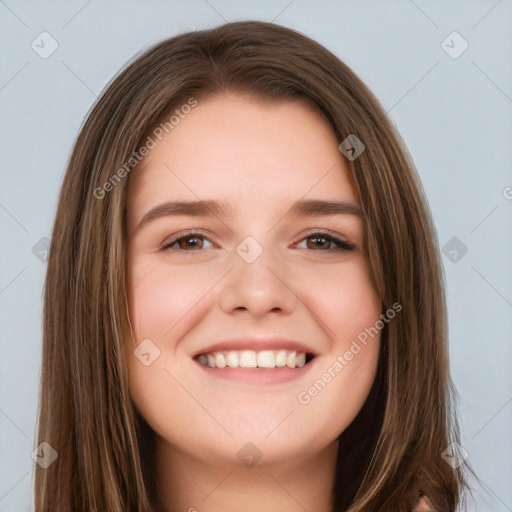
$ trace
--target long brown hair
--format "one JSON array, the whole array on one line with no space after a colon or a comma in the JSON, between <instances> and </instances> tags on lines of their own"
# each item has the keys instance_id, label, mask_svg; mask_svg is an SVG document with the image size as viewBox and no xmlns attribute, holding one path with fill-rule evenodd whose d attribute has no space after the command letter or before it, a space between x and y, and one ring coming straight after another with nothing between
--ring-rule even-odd
<instances>
[{"instance_id":1,"label":"long brown hair","mask_svg":"<svg viewBox=\"0 0 512 512\"><path fill-rule=\"evenodd\" d=\"M45 469L35 465L35 512L53 511L149 512L155 510L155 484L151 461L153 442L151 429L134 409L129 396L123 337L131 334L125 278L125 211L127 184L136 157L152 129L183 105L227 90L252 94L265 101L301 100L310 103L326 118L340 142L352 133L365 144L365 150L349 164L359 193L364 215L364 245L373 283L385 310L398 301L403 310L383 329L379 367L370 395L356 419L340 437L333 503L334 512L411 511L415 497L424 492L441 511L453 511L460 502L466 484L465 464L454 469L441 457L446 447L459 439L447 355L447 334L444 283L435 230L414 166L401 139L375 97L351 69L325 48L294 30L270 23L246 21L226 24L213 29L186 33L162 42L129 64L110 84L90 112L74 146L62 186L51 241L44 296L44 317L38 443L47 442L59 453L55 462Z\"/></svg>"}]
</instances>

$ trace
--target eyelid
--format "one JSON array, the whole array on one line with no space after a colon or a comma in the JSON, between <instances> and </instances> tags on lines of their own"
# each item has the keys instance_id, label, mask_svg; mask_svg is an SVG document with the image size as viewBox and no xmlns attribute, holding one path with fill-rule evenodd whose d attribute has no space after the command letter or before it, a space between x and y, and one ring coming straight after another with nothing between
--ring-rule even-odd
<instances>
[{"instance_id":1,"label":"eyelid","mask_svg":"<svg viewBox=\"0 0 512 512\"><path fill-rule=\"evenodd\" d=\"M357 246L356 244L346 239L342 234L336 233L324 228L315 228L317 229L312 229L305 233L301 235L297 242L293 243L296 244L314 235L322 235L333 240L335 242L337 241L342 244L346 245L348 250L354 250Z\"/></svg>"},{"instance_id":2,"label":"eyelid","mask_svg":"<svg viewBox=\"0 0 512 512\"><path fill-rule=\"evenodd\" d=\"M216 245L210 237L202 231L202 228L190 228L192 229L185 230L174 234L164 240L160 247L161 249L165 249L176 242L183 238L193 235L197 235L209 241L214 245Z\"/></svg>"}]
</instances>

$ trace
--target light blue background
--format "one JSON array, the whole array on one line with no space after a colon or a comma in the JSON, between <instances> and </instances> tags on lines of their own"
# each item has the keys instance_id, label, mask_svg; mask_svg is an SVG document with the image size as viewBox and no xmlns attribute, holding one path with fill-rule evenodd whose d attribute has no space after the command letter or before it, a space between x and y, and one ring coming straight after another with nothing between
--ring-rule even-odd
<instances>
[{"instance_id":1,"label":"light blue background","mask_svg":"<svg viewBox=\"0 0 512 512\"><path fill-rule=\"evenodd\" d=\"M263 0L238 2L226 0L159 1L57 1L35 2L0 0L0 125L1 173L0 220L3 248L0 254L1 359L0 426L1 431L0 512L16 512L33 510L32 487L37 401L40 372L41 303L45 266L31 251L41 238L50 236L60 184L72 144L91 105L113 75L144 47L186 30L203 28L238 19L272 20L305 33L337 54L366 82L383 104L405 140L422 179L431 206L442 246L455 235L469 250L456 264L444 256L448 295L451 371L460 396L462 443L485 488L476 487L476 502L470 505L469 511L498 512L512 511L512 292L511 267L512 199L511 163L512 119L512 1L490 1L347 1ZM48 59L42 59L30 46L42 31L48 31L60 46ZM457 59L450 58L440 43L455 30L469 43L469 48Z\"/></svg>"}]
</instances>

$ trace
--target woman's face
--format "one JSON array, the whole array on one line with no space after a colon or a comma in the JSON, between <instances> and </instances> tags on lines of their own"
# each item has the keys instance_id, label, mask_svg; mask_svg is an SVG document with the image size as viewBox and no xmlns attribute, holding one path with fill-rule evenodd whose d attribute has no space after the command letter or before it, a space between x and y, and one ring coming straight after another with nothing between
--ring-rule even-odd
<instances>
[{"instance_id":1,"label":"woman's face","mask_svg":"<svg viewBox=\"0 0 512 512\"><path fill-rule=\"evenodd\" d=\"M135 338L126 340L130 392L135 406L167 448L204 460L245 463L248 455L269 464L317 453L335 440L357 415L367 396L376 373L380 335L367 336L380 317L380 303L373 288L363 254L363 227L358 196L334 134L322 116L303 102L263 102L252 97L226 93L200 102L160 141L154 136L156 144L130 177L127 212L129 307Z\"/></svg>"}]
</instances>

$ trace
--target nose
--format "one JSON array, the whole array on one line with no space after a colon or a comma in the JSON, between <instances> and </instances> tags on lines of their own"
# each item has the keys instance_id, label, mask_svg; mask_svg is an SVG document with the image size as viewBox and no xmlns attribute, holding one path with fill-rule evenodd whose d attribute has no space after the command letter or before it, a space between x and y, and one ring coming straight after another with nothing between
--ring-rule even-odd
<instances>
[{"instance_id":1,"label":"nose","mask_svg":"<svg viewBox=\"0 0 512 512\"><path fill-rule=\"evenodd\" d=\"M276 252L262 246L263 252L253 261L243 258L243 252L233 254L232 262L233 268L221 283L221 288L219 297L221 309L228 314L245 310L254 317L261 317L271 312L289 316L297 306L298 298L290 272Z\"/></svg>"}]
</instances>

